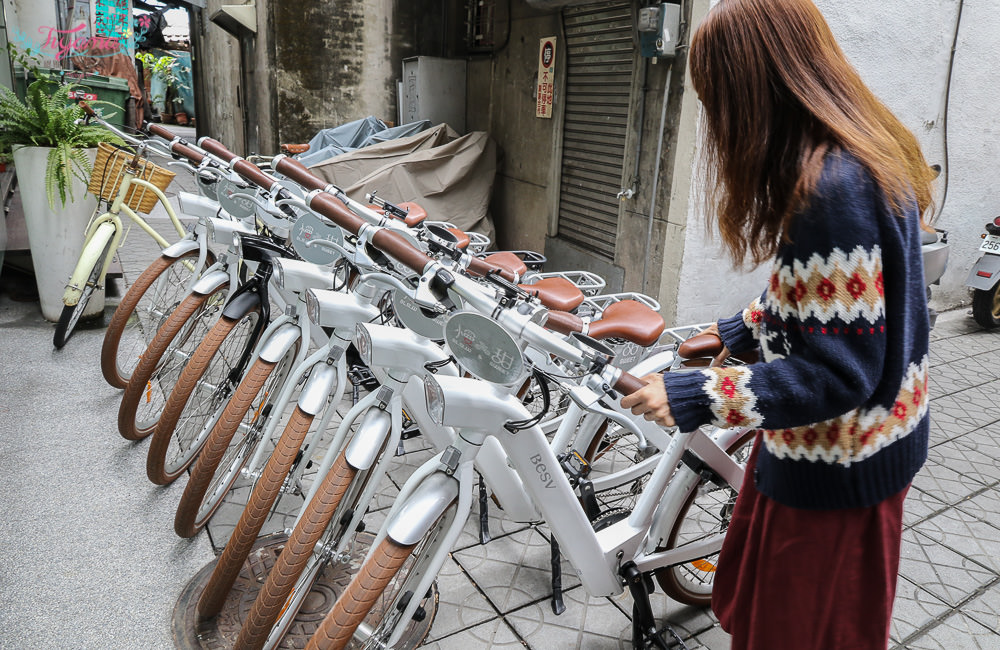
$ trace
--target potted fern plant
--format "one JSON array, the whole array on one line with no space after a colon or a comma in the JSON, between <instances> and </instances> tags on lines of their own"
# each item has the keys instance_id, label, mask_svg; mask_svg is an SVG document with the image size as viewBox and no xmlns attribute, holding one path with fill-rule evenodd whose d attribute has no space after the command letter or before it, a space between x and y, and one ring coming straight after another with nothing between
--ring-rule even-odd
<instances>
[{"instance_id":1,"label":"potted fern plant","mask_svg":"<svg viewBox=\"0 0 1000 650\"><path fill-rule=\"evenodd\" d=\"M97 206L96 198L86 192L98 142L104 141L123 144L119 138L101 126L78 123L84 112L70 98L73 85L62 85L35 69L36 80L29 84L23 101L12 91L0 85L0 147L9 146L12 150L43 315L48 320L57 321L62 309L61 294L81 252L86 227ZM103 296L97 297L96 303L85 316L103 312Z\"/></svg>"}]
</instances>

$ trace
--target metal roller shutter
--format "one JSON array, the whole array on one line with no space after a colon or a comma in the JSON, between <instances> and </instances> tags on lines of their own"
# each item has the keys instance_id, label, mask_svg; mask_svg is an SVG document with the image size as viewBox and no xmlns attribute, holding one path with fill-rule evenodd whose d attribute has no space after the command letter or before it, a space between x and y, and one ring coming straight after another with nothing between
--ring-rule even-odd
<instances>
[{"instance_id":1,"label":"metal roller shutter","mask_svg":"<svg viewBox=\"0 0 1000 650\"><path fill-rule=\"evenodd\" d=\"M567 57L567 67L558 224L558 237L613 260L619 222L620 202L617 197L622 181L635 55L632 37L632 2L606 2L567 8L563 12Z\"/></svg>"}]
</instances>

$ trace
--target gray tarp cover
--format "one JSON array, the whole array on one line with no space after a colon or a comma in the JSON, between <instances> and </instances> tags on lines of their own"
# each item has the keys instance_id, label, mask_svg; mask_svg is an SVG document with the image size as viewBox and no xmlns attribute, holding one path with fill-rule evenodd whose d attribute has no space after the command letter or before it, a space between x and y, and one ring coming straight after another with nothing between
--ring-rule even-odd
<instances>
[{"instance_id":1,"label":"gray tarp cover","mask_svg":"<svg viewBox=\"0 0 1000 650\"><path fill-rule=\"evenodd\" d=\"M379 119L371 116L320 131L309 141L309 151L296 157L307 167L343 153L382 142L419 133L431 126L430 120L422 120L394 127L389 127Z\"/></svg>"},{"instance_id":2,"label":"gray tarp cover","mask_svg":"<svg viewBox=\"0 0 1000 650\"><path fill-rule=\"evenodd\" d=\"M366 192L377 191L378 196L392 202L413 201L422 206L431 220L450 222L462 230L479 232L494 240L493 224L488 210L496 169L496 145L485 132L475 132L459 137L444 123L415 135L396 139L342 154L309 167L315 174L342 189L353 199L363 202Z\"/></svg>"}]
</instances>

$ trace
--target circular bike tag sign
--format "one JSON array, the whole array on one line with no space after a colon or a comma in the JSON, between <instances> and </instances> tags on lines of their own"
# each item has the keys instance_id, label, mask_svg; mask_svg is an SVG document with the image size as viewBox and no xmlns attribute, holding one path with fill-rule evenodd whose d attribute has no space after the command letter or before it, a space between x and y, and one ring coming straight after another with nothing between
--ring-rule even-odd
<instances>
[{"instance_id":1,"label":"circular bike tag sign","mask_svg":"<svg viewBox=\"0 0 1000 650\"><path fill-rule=\"evenodd\" d=\"M305 213L298 218L292 227L291 236L291 242L295 251L303 260L320 265L327 265L333 263L340 257L340 253L331 247L315 244L316 241L329 241L342 246L344 241L342 230L338 227L323 220L313 213Z\"/></svg>"},{"instance_id":2,"label":"circular bike tag sign","mask_svg":"<svg viewBox=\"0 0 1000 650\"><path fill-rule=\"evenodd\" d=\"M219 203L226 212L234 218L241 219L252 216L256 214L256 204L250 199L238 195L254 193L251 188L242 188L229 178L220 177L216 187Z\"/></svg>"},{"instance_id":3,"label":"circular bike tag sign","mask_svg":"<svg viewBox=\"0 0 1000 650\"><path fill-rule=\"evenodd\" d=\"M490 318L474 312L459 312L452 315L447 321L444 329L445 341L451 355L455 357L461 366L475 377L493 383L504 385L513 385L524 377L524 363L522 353L514 338L496 322Z\"/></svg>"},{"instance_id":4,"label":"circular bike tag sign","mask_svg":"<svg viewBox=\"0 0 1000 650\"><path fill-rule=\"evenodd\" d=\"M424 337L438 341L444 338L444 327L447 317L447 313L436 313L423 308L409 296L396 288L391 293L393 311L397 319L407 328ZM449 297L460 309L462 306L461 299L449 290ZM409 283L415 285L415 278Z\"/></svg>"}]
</instances>

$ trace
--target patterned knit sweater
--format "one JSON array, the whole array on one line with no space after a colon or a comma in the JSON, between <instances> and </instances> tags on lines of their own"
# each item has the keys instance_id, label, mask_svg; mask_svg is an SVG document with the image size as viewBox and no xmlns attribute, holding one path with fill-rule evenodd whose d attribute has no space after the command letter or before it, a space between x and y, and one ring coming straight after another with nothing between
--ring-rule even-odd
<instances>
[{"instance_id":1,"label":"patterned knit sweater","mask_svg":"<svg viewBox=\"0 0 1000 650\"><path fill-rule=\"evenodd\" d=\"M725 427L741 426L763 429L763 444L753 478L760 492L786 506L821 509L871 506L906 487L926 459L928 430L928 320L920 244L919 221L915 205L906 210L904 218L895 216L867 170L851 154L829 154L811 202L792 221L790 240L778 250L767 290L739 315L719 321L720 335L733 354L760 346L763 362L740 367L714 368L692 373L666 373L664 379L671 411L682 431L708 424Z\"/></svg>"}]
</instances>

